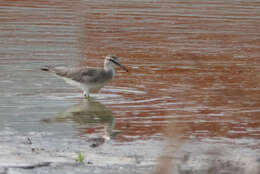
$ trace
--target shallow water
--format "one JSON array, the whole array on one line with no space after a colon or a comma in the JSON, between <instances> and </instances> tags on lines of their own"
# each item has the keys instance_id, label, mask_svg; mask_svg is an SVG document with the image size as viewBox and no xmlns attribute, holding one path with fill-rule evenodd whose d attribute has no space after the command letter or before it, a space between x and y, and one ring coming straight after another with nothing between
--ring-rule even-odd
<instances>
[{"instance_id":1,"label":"shallow water","mask_svg":"<svg viewBox=\"0 0 260 174\"><path fill-rule=\"evenodd\" d=\"M260 146L260 121L259 117L260 109L260 45L260 2L251 0L246 2L238 1L147 1L69 1L6 1L0 2L0 96L0 122L2 131L8 128L24 133L37 131L52 132L56 137L63 136L87 137L97 134L117 134L112 139L118 143L138 140L159 139L164 138L165 130L171 120L181 127L187 127L184 133L187 138L209 142L239 144L255 148ZM121 63L129 68L129 74L117 69L116 78L98 93L93 95L95 108L90 104L83 102L81 91L70 86L54 76L40 70L45 64L103 66L104 55L113 54L118 56ZM104 113L109 115L109 119L103 119ZM95 118L88 118L94 114Z\"/></svg>"},{"instance_id":2,"label":"shallow water","mask_svg":"<svg viewBox=\"0 0 260 174\"><path fill-rule=\"evenodd\" d=\"M121 98L110 99L102 101L112 110L116 120L115 128L121 131L120 141L148 138L160 137L170 120L177 122L180 127L185 126L190 127L186 135L200 139L216 139L231 142L241 142L249 140L255 145L259 145L260 134L259 129L260 124L259 113L260 97L259 68L260 64L259 53L260 36L258 30L260 26L259 2L251 1L246 3L239 1L220 1L216 2L208 1L193 2L189 1L163 1L159 2L149 1L116 1L108 2L104 1L101 5L95 2L85 2L84 18L81 19L83 26L81 30L82 35L80 41L83 52L82 64L96 65L97 59L102 62L99 58L107 54L115 54L119 56L122 63L130 67L130 73L119 72L115 80L111 83L111 87L119 89L115 90L110 88L104 89L105 93L115 93L120 94Z\"/></svg>"}]
</instances>

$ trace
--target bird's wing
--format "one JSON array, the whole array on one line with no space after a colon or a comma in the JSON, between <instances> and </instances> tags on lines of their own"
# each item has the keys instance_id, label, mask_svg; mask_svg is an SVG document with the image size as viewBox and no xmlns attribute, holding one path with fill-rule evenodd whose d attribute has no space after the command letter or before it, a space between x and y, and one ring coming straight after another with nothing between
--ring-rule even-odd
<instances>
[{"instance_id":1,"label":"bird's wing","mask_svg":"<svg viewBox=\"0 0 260 174\"><path fill-rule=\"evenodd\" d=\"M95 83L101 81L105 80L104 79L104 76L105 74L103 69L98 69L84 68L86 69L82 69L78 72L72 75L71 78L72 79L79 82L84 83Z\"/></svg>"},{"instance_id":2,"label":"bird's wing","mask_svg":"<svg viewBox=\"0 0 260 174\"><path fill-rule=\"evenodd\" d=\"M107 76L104 70L102 69L98 69L83 67L53 67L49 66L47 70L55 73L59 76L67 78L83 83L91 83L102 82L106 80L106 76Z\"/></svg>"},{"instance_id":3,"label":"bird's wing","mask_svg":"<svg viewBox=\"0 0 260 174\"><path fill-rule=\"evenodd\" d=\"M59 66L57 67L51 67L47 68L50 69L48 70L55 73L59 76L69 78L71 78L76 74L81 71L82 68L83 70L83 67L67 67Z\"/></svg>"}]
</instances>

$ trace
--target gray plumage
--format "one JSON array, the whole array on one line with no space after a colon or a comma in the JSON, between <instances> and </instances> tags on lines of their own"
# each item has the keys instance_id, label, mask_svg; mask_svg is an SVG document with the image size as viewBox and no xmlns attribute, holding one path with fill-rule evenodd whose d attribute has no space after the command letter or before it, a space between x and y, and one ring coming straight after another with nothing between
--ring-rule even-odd
<instances>
[{"instance_id":1,"label":"gray plumage","mask_svg":"<svg viewBox=\"0 0 260 174\"><path fill-rule=\"evenodd\" d=\"M84 91L84 95L85 97L89 97L89 92L93 90L98 90L100 89L108 82L114 77L115 73L114 69L114 65L116 65L120 67L126 71L128 71L126 68L117 62L117 57L115 56L106 56L103 69L99 68L77 67L61 67L47 66L41 69L44 71L48 71L53 72L57 75L62 78L68 83L70 84L78 87Z\"/></svg>"},{"instance_id":2,"label":"gray plumage","mask_svg":"<svg viewBox=\"0 0 260 174\"><path fill-rule=\"evenodd\" d=\"M83 67L74 67L70 68L64 67L54 67L49 69L52 71L56 73L59 76L71 79L81 83L98 83L102 82L107 81L113 78L113 71L111 70L106 71L103 69L98 69Z\"/></svg>"}]
</instances>

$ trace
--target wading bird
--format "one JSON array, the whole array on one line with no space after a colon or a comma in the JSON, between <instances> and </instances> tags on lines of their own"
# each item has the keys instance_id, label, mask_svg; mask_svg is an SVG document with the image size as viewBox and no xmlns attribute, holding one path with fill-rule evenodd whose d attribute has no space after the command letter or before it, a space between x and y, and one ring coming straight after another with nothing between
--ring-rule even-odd
<instances>
[{"instance_id":1,"label":"wading bird","mask_svg":"<svg viewBox=\"0 0 260 174\"><path fill-rule=\"evenodd\" d=\"M115 75L115 71L114 69L115 65L119 66L121 68L127 72L128 72L127 68L122 65L118 63L118 58L115 56L110 55L105 57L104 66L103 68L99 68L77 67L64 67L46 66L40 70L53 72L64 80L68 83L79 88L83 91L83 95L87 98L89 98L91 90L92 91L101 89L107 83L111 80L112 80Z\"/></svg>"}]
</instances>

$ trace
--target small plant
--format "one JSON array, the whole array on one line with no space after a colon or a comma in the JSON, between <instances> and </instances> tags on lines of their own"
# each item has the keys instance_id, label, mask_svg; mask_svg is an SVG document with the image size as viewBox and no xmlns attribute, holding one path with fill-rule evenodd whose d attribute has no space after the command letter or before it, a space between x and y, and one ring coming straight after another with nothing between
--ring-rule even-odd
<instances>
[{"instance_id":1,"label":"small plant","mask_svg":"<svg viewBox=\"0 0 260 174\"><path fill-rule=\"evenodd\" d=\"M76 160L76 161L80 163L84 163L84 159L85 159L84 155L80 152L79 151L78 156Z\"/></svg>"}]
</instances>

